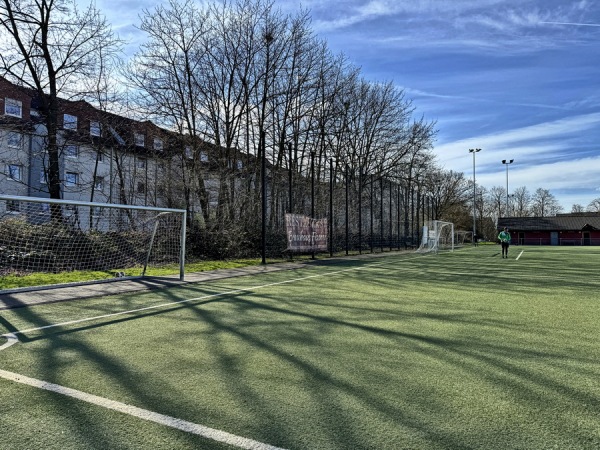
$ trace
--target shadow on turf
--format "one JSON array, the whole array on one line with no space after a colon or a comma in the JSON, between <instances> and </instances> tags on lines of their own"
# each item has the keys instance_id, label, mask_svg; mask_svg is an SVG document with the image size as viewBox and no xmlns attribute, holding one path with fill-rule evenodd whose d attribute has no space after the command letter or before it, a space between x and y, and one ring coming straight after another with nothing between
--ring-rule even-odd
<instances>
[{"instance_id":1,"label":"shadow on turf","mask_svg":"<svg viewBox=\"0 0 600 450\"><path fill-rule=\"evenodd\" d=\"M61 384L62 375L69 372L68 363L61 362L61 355L67 352L74 352L80 359L88 362L96 373L101 374L130 393L136 404L144 408L177 416L180 405L176 398L163 395L160 389L147 389L147 380L130 366L109 354L99 352L83 340L74 341L63 339L66 335L159 314L188 307L177 305L176 307L154 311L131 317L127 317L79 327L67 330L46 329L43 335L31 338L25 335L18 334L20 342L25 343L46 339L51 343L39 352L39 365L44 368L38 377L53 383ZM115 433L115 423L99 421L93 409L81 407L81 402L68 397L51 397L51 408L64 419L71 421L71 429L77 435L76 442L86 448L124 448L122 438L132 431L126 429L122 434ZM175 448L225 449L230 447L217 442L211 441L194 434L168 429L164 429L164 435L170 437ZM37 327L49 326L53 325L29 308L19 308L14 311ZM0 323L13 332L17 332L14 326L0 316ZM204 304L224 300L218 297L195 304ZM153 448L154 442L150 441L145 445L140 442L135 443L145 448ZM10 442L10 435L3 435L3 444ZM136 442L143 438L136 436Z\"/></svg>"},{"instance_id":2,"label":"shadow on turf","mask_svg":"<svg viewBox=\"0 0 600 450\"><path fill-rule=\"evenodd\" d=\"M248 291L197 302L192 302L66 330L45 330L41 336L21 339L25 342L51 338L51 343L43 355L50 379L60 379L60 371L66 367L59 367L53 359L62 351L71 349L93 364L101 374L122 385L140 405L152 405L161 412L178 411L179 406L176 400L144 388L146 380L125 364L110 355L99 353L84 342L72 342L62 339L63 335L184 309L190 310L212 330L206 336L212 343L217 373L232 383L223 394L240 410L252 409L256 422L252 424L269 443L299 448L299 443L290 436L298 436L295 424L287 420L285 408L272 408L272 403L244 376L247 362L244 356L228 352L222 336L232 336L246 343L254 350L263 351L300 373L289 383L298 383L313 404L303 405L314 410L314 421L307 419L308 423L316 423L325 442L335 442L338 448L369 448L368 438L352 425L360 422L352 410L346 410L340 397L347 397L393 424L413 431L433 446L448 448L474 448L487 441L484 429L480 441L469 441L441 425L436 428L415 411L443 410L444 406L435 396L422 392L415 392L414 409L406 410L380 396L350 376L359 366L358 361L365 358L372 364L382 359L376 354L370 355L355 354L357 364L350 367L316 363L304 353L296 355L285 350L286 344L297 345L300 341L305 349L321 349L320 333L307 336L302 325L307 321L314 322L314 328L324 333L363 333L388 339L392 345L400 346L413 341L419 348L419 352L478 378L485 378L520 402L558 410L563 399L596 409L600 409L600 401L589 394L518 361L552 361L555 367L568 363L591 364L587 359L523 347L516 348L508 343L491 343L484 338L477 340L468 337L438 338L427 329L416 334L399 331L402 319L394 315L398 328L386 329L359 323L364 314L360 308L346 307L356 310L349 321L342 314L333 316L318 313L318 304L306 302L301 306L305 311L291 310L282 299L258 294L258 300L248 299ZM532 332L529 324L517 324L482 318L473 312L440 314L414 312L403 316L405 320L432 319L452 325L465 325L483 324L490 328L504 328ZM88 442L108 446L122 444L106 437L101 426L78 410L79 416L70 419ZM238 310L239 320L230 321L216 311L203 310L200 306L223 301L232 302ZM571 443L584 445L586 437L575 436L566 426L562 433L569 437ZM485 280L467 278L463 281L468 289L475 286L485 289ZM272 379L284 384L281 388L288 392L282 373L272 373ZM27 318L42 326L47 323L32 312ZM512 437L505 436L507 448L519 443L516 435ZM441 280L452 280L456 275L438 274ZM432 282L421 274L414 276L426 283ZM190 446L198 443L190 436ZM319 422L326 414L326 424ZM272 300L270 305L260 300ZM371 278L372 283L382 282ZM542 334L549 330L539 329Z\"/></svg>"}]
</instances>

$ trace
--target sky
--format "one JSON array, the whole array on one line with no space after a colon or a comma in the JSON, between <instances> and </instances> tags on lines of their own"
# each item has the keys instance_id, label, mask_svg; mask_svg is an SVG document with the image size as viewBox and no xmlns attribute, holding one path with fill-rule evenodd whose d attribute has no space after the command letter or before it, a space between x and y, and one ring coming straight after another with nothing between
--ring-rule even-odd
<instances>
[{"instance_id":1,"label":"sky","mask_svg":"<svg viewBox=\"0 0 600 450\"><path fill-rule=\"evenodd\" d=\"M573 204L587 205L600 196L600 0L306 0L275 0L275 5L285 12L295 13L301 7L309 12L315 34L327 42L333 53L343 53L361 72L365 79L375 82L393 82L413 103L416 117L436 122L437 136L434 149L438 164L446 170L463 172L467 178L473 179L473 147L482 149L475 155L475 176L477 184L487 188L507 186L507 171L509 193L524 185L532 193L539 188L548 189L568 213ZM134 46L143 38L135 28L142 10L157 4L157 0L96 0L96 4L120 36ZM503 165L502 160L512 160L513 164Z\"/></svg>"}]
</instances>

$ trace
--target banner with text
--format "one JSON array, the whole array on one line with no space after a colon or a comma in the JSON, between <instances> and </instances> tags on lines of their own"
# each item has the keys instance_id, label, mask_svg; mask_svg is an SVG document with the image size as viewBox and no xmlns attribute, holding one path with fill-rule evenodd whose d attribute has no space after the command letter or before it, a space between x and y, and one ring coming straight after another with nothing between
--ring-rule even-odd
<instances>
[{"instance_id":1,"label":"banner with text","mask_svg":"<svg viewBox=\"0 0 600 450\"><path fill-rule=\"evenodd\" d=\"M315 219L302 215L286 213L285 217L286 221L287 241L287 249L291 251L325 251L328 247L328 223L326 218L322 219Z\"/></svg>"}]
</instances>

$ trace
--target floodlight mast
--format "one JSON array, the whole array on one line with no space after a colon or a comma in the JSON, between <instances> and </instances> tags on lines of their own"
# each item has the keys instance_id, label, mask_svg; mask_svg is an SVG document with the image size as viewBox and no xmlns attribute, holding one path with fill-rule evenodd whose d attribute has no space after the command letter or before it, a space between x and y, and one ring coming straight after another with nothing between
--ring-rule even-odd
<instances>
[{"instance_id":1,"label":"floodlight mast","mask_svg":"<svg viewBox=\"0 0 600 450\"><path fill-rule=\"evenodd\" d=\"M509 165L513 163L515 159L511 159L509 160L502 160L502 165L503 163L506 167L506 215L508 218L509 214L509 194L508 173L508 169Z\"/></svg>"},{"instance_id":2,"label":"floodlight mast","mask_svg":"<svg viewBox=\"0 0 600 450\"><path fill-rule=\"evenodd\" d=\"M476 188L475 165L475 154L481 151L481 148L476 148L472 149L469 149L469 152L473 154L473 244L475 244L476 234Z\"/></svg>"}]
</instances>

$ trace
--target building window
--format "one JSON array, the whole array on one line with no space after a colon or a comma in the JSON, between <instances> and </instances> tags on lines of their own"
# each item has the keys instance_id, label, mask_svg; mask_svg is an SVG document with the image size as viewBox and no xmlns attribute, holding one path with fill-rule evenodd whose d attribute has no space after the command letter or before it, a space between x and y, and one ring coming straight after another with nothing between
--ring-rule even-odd
<instances>
[{"instance_id":1,"label":"building window","mask_svg":"<svg viewBox=\"0 0 600 450\"><path fill-rule=\"evenodd\" d=\"M71 187L76 186L78 185L79 179L79 174L77 173L72 172L68 172L66 173L65 182L65 186Z\"/></svg>"},{"instance_id":2,"label":"building window","mask_svg":"<svg viewBox=\"0 0 600 450\"><path fill-rule=\"evenodd\" d=\"M137 167L140 169L145 169L146 167L146 158L137 158Z\"/></svg>"},{"instance_id":3,"label":"building window","mask_svg":"<svg viewBox=\"0 0 600 450\"><path fill-rule=\"evenodd\" d=\"M16 181L22 181L23 171L23 167L20 165L12 164L8 164L7 167L7 174L8 178L9 178Z\"/></svg>"},{"instance_id":4,"label":"building window","mask_svg":"<svg viewBox=\"0 0 600 450\"><path fill-rule=\"evenodd\" d=\"M6 211L11 212L19 212L20 210L20 205L18 201L14 200L7 200L6 205Z\"/></svg>"},{"instance_id":5,"label":"building window","mask_svg":"<svg viewBox=\"0 0 600 450\"><path fill-rule=\"evenodd\" d=\"M90 124L90 135L93 136L97 136L97 137L101 136L101 126L99 122L95 121L91 121Z\"/></svg>"},{"instance_id":6,"label":"building window","mask_svg":"<svg viewBox=\"0 0 600 450\"><path fill-rule=\"evenodd\" d=\"M139 181L138 180L137 187L137 192L140 194L144 194L145 192L145 184L143 182Z\"/></svg>"},{"instance_id":7,"label":"building window","mask_svg":"<svg viewBox=\"0 0 600 450\"><path fill-rule=\"evenodd\" d=\"M104 177L96 176L94 182L94 186L95 190L102 191L104 187Z\"/></svg>"},{"instance_id":8,"label":"building window","mask_svg":"<svg viewBox=\"0 0 600 450\"><path fill-rule=\"evenodd\" d=\"M7 146L11 148L22 148L22 134L17 132L8 132L7 139Z\"/></svg>"},{"instance_id":9,"label":"building window","mask_svg":"<svg viewBox=\"0 0 600 450\"><path fill-rule=\"evenodd\" d=\"M70 217L78 214L78 210L77 206L73 205L66 205L65 209L66 213L65 215L68 217Z\"/></svg>"},{"instance_id":10,"label":"building window","mask_svg":"<svg viewBox=\"0 0 600 450\"><path fill-rule=\"evenodd\" d=\"M6 98L5 99L5 115L21 118L22 118L22 102L14 99Z\"/></svg>"},{"instance_id":11,"label":"building window","mask_svg":"<svg viewBox=\"0 0 600 450\"><path fill-rule=\"evenodd\" d=\"M77 117L69 114L64 114L63 119L63 127L64 129L73 130L77 130Z\"/></svg>"},{"instance_id":12,"label":"building window","mask_svg":"<svg viewBox=\"0 0 600 450\"><path fill-rule=\"evenodd\" d=\"M239 170L243 169L243 164L242 160L237 160L237 169Z\"/></svg>"},{"instance_id":13,"label":"building window","mask_svg":"<svg viewBox=\"0 0 600 450\"><path fill-rule=\"evenodd\" d=\"M186 146L185 149L185 157L188 159L193 159L193 154L192 150L190 146Z\"/></svg>"},{"instance_id":14,"label":"building window","mask_svg":"<svg viewBox=\"0 0 600 450\"><path fill-rule=\"evenodd\" d=\"M208 155L207 153L202 151L201 153L200 151L200 161L203 162L208 162Z\"/></svg>"},{"instance_id":15,"label":"building window","mask_svg":"<svg viewBox=\"0 0 600 450\"><path fill-rule=\"evenodd\" d=\"M47 184L47 175L45 169L41 168L43 169L40 169L40 183L43 184Z\"/></svg>"},{"instance_id":16,"label":"building window","mask_svg":"<svg viewBox=\"0 0 600 450\"><path fill-rule=\"evenodd\" d=\"M155 138L154 141L154 150L163 152L163 142L161 139Z\"/></svg>"},{"instance_id":17,"label":"building window","mask_svg":"<svg viewBox=\"0 0 600 450\"><path fill-rule=\"evenodd\" d=\"M78 146L74 145L66 145L64 148L63 152L65 157L70 158L77 158L78 156Z\"/></svg>"},{"instance_id":18,"label":"building window","mask_svg":"<svg viewBox=\"0 0 600 450\"><path fill-rule=\"evenodd\" d=\"M145 137L143 134L135 133L134 134L134 142L136 146L143 147L145 146Z\"/></svg>"}]
</instances>

